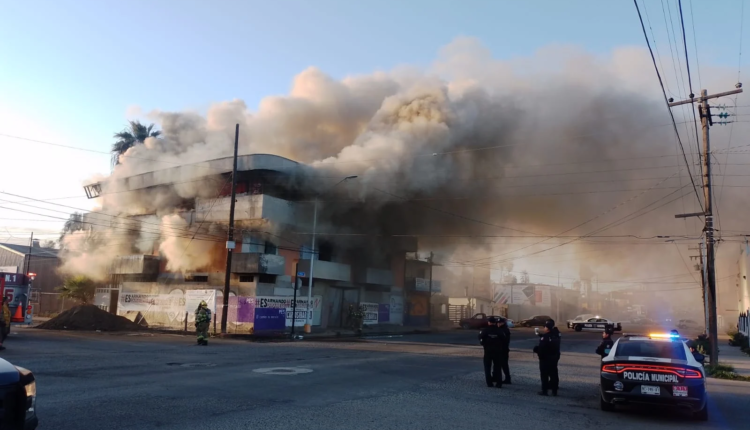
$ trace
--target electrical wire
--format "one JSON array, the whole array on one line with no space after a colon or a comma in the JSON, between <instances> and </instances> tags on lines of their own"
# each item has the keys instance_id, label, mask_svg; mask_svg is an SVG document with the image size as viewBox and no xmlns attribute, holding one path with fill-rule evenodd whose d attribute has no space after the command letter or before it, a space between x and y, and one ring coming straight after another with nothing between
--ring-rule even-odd
<instances>
[{"instance_id":1,"label":"electrical wire","mask_svg":"<svg viewBox=\"0 0 750 430\"><path fill-rule=\"evenodd\" d=\"M638 14L644 37L646 40L647 46L649 50L653 64L663 95L666 106L673 124L674 131L677 136L678 142L683 155L684 161L686 165L692 185L702 211L706 212L702 205L700 197L697 191L695 182L692 176L685 149L678 131L676 121L673 113L670 107L662 78L657 66L653 51L647 36L645 27L637 0L633 0Z\"/></svg>"}]
</instances>

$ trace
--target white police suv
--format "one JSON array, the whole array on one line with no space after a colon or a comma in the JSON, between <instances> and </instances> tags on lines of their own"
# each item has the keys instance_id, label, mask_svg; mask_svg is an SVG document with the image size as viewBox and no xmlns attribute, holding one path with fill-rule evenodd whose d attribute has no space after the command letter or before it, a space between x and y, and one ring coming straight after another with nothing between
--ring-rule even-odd
<instances>
[{"instance_id":1,"label":"white police suv","mask_svg":"<svg viewBox=\"0 0 750 430\"><path fill-rule=\"evenodd\" d=\"M651 404L687 408L697 420L708 420L706 382L702 356L694 356L683 338L673 332L668 334L633 335L625 334L615 342L608 355L603 358L601 364L601 410L612 412L617 404L632 403Z\"/></svg>"}]
</instances>

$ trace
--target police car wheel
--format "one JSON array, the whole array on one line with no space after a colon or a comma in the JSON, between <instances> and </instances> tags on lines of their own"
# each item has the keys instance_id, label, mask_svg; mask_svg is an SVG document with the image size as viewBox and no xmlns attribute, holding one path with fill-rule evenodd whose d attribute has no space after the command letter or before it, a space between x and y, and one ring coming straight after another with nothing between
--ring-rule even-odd
<instances>
[{"instance_id":1,"label":"police car wheel","mask_svg":"<svg viewBox=\"0 0 750 430\"><path fill-rule=\"evenodd\" d=\"M708 408L706 403L702 409L694 412L693 414L693 418L698 421L708 421L709 416L708 415Z\"/></svg>"},{"instance_id":2,"label":"police car wheel","mask_svg":"<svg viewBox=\"0 0 750 430\"><path fill-rule=\"evenodd\" d=\"M579 325L575 325L574 330L577 332L581 332L583 328L582 325L578 324Z\"/></svg>"},{"instance_id":3,"label":"police car wheel","mask_svg":"<svg viewBox=\"0 0 750 430\"><path fill-rule=\"evenodd\" d=\"M600 394L600 407L602 411L609 412L615 411L615 405L612 403L606 402L603 397L602 398Z\"/></svg>"}]
</instances>

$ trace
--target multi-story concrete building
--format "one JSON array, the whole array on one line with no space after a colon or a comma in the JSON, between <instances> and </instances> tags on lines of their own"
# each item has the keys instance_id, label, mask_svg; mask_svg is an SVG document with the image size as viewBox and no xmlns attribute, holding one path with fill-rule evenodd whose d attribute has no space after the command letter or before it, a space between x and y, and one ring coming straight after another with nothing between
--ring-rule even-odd
<instances>
[{"instance_id":1,"label":"multi-story concrete building","mask_svg":"<svg viewBox=\"0 0 750 430\"><path fill-rule=\"evenodd\" d=\"M363 236L338 234L345 231L369 231L359 217L347 215L368 210L363 201L334 202L337 190L332 188L322 197L301 178L310 168L282 157L263 154L239 156L235 208L235 247L230 270L230 331L247 332L254 328L255 309L271 306L290 306L295 283L299 281L298 310L307 306L309 275L313 273L312 287L313 328L347 327L350 307L364 304L369 308L365 324L400 324L413 322L404 318L405 254L416 250L416 240L405 238L392 239L382 235ZM152 194L180 183L198 180L224 184L215 195L183 199L175 211L186 225L180 231L161 228L163 235L178 235L196 231L184 247L195 246L201 240L200 246L211 254L210 263L177 271L170 269L169 259L159 249L157 241L150 252L118 256L112 264L112 283L97 293L97 304L119 314L144 318L150 325L183 326L190 305L190 290L213 290L218 296L216 302L220 304L226 266L225 236L229 218L232 157L200 163L200 168L188 165L131 176L114 184L105 182L86 186L87 195L93 198L109 192ZM317 211L317 242L313 253L311 247L314 198L320 199ZM159 225L160 219L153 212L130 217L146 225ZM304 320L305 314L297 312L297 316ZM211 228L218 228L220 232L211 233ZM218 319L222 306L217 305Z\"/></svg>"},{"instance_id":2,"label":"multi-story concrete building","mask_svg":"<svg viewBox=\"0 0 750 430\"><path fill-rule=\"evenodd\" d=\"M748 312L750 309L750 284L748 281L748 276L750 276L750 243L746 242L741 245L738 266L739 270L736 288L736 299L739 312ZM729 325L733 326L733 323Z\"/></svg>"}]
</instances>

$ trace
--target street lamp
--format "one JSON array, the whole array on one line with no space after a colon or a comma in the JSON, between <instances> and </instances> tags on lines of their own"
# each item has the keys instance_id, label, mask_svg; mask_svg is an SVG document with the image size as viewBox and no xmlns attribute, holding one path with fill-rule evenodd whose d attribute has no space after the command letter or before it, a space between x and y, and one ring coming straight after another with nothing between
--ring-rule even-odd
<instances>
[{"instance_id":1,"label":"street lamp","mask_svg":"<svg viewBox=\"0 0 750 430\"><path fill-rule=\"evenodd\" d=\"M312 292L313 283L315 254L316 234L317 219L318 199L323 193L319 193L315 195L314 204L314 215L313 220L312 243L310 259L310 272L309 276L307 301L306 312L306 322L304 326L304 333L310 333L311 331L312 322L313 318L311 310ZM342 179L324 192L329 192L341 183L359 177L356 175L351 175Z\"/></svg>"}]
</instances>

